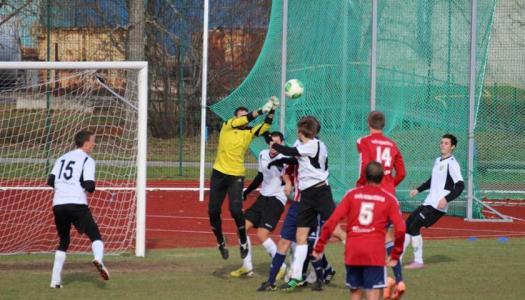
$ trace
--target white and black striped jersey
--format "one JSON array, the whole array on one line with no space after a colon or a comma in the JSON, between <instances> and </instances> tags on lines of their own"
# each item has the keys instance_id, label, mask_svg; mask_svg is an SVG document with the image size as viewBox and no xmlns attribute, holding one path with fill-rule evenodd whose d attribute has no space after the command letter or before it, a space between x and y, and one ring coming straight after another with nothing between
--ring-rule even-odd
<instances>
[{"instance_id":1,"label":"white and black striped jersey","mask_svg":"<svg viewBox=\"0 0 525 300\"><path fill-rule=\"evenodd\" d=\"M423 205L429 205L441 211L446 213L448 209L448 203L458 197L461 193L464 186L459 164L453 155L443 159L440 157L436 158L432 171L431 178L416 189L420 192L430 188L429 193L424 201ZM438 209L437 207L439 202L444 196L447 200L447 204L444 209Z\"/></svg>"},{"instance_id":2,"label":"white and black striped jersey","mask_svg":"<svg viewBox=\"0 0 525 300\"><path fill-rule=\"evenodd\" d=\"M266 149L259 152L258 167L258 172L263 173L263 180L261 184L261 189L260 191L261 195L268 197L275 197L281 201L285 206L287 198L284 192L284 186L282 181L282 177L284 168L275 166L268 168L268 165L270 162L286 157L281 154L277 154L274 158L270 157L270 149Z\"/></svg>"},{"instance_id":3,"label":"white and black striped jersey","mask_svg":"<svg viewBox=\"0 0 525 300\"><path fill-rule=\"evenodd\" d=\"M95 161L86 153L80 149L76 149L63 155L56 160L52 170L51 174L55 176L53 206L64 204L82 204L87 205L87 198L86 193L80 182L85 181L95 181Z\"/></svg>"},{"instance_id":4,"label":"white and black striped jersey","mask_svg":"<svg viewBox=\"0 0 525 300\"><path fill-rule=\"evenodd\" d=\"M294 145L301 156L298 159L299 164L298 173L299 190L304 190L328 179L329 174L328 167L328 153L326 145L318 139L314 138L305 143L298 141Z\"/></svg>"}]
</instances>

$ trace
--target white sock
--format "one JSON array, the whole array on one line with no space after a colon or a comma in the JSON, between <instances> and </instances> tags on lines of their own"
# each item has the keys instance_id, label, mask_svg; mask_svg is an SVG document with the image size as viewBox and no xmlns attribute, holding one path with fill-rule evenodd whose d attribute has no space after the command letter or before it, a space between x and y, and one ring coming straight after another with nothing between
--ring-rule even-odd
<instances>
[{"instance_id":1,"label":"white sock","mask_svg":"<svg viewBox=\"0 0 525 300\"><path fill-rule=\"evenodd\" d=\"M248 235L247 238L248 248L248 252L247 256L243 259L243 267L247 270L251 270L253 269L252 260L252 253L251 249L252 249L251 245L251 241Z\"/></svg>"},{"instance_id":2,"label":"white sock","mask_svg":"<svg viewBox=\"0 0 525 300\"><path fill-rule=\"evenodd\" d=\"M423 240L421 235L416 235L418 236L412 236L412 245L414 253L414 261L419 263L423 263Z\"/></svg>"},{"instance_id":3,"label":"white sock","mask_svg":"<svg viewBox=\"0 0 525 300\"><path fill-rule=\"evenodd\" d=\"M400 260L402 260L404 255L406 252L407 247L410 245L411 239L412 236L409 234L405 234L404 246L403 247L403 252L400 258Z\"/></svg>"},{"instance_id":4,"label":"white sock","mask_svg":"<svg viewBox=\"0 0 525 300\"><path fill-rule=\"evenodd\" d=\"M55 253L55 255L52 274L51 283L52 284L61 284L61 274L62 270L66 257L66 252L58 250Z\"/></svg>"},{"instance_id":5,"label":"white sock","mask_svg":"<svg viewBox=\"0 0 525 300\"><path fill-rule=\"evenodd\" d=\"M295 242L292 242L290 248L290 254L289 258L290 262L290 266L292 266L294 261L295 255L295 253L297 245Z\"/></svg>"},{"instance_id":6,"label":"white sock","mask_svg":"<svg viewBox=\"0 0 525 300\"><path fill-rule=\"evenodd\" d=\"M308 250L308 246L309 245L306 244L302 245L297 245L296 248L294 255L294 259L292 265L292 278L295 279L302 279L302 271L303 265L307 255Z\"/></svg>"},{"instance_id":7,"label":"white sock","mask_svg":"<svg viewBox=\"0 0 525 300\"><path fill-rule=\"evenodd\" d=\"M276 252L277 252L277 247L275 243L271 238L267 238L262 244L266 251L272 258L274 257Z\"/></svg>"},{"instance_id":8,"label":"white sock","mask_svg":"<svg viewBox=\"0 0 525 300\"><path fill-rule=\"evenodd\" d=\"M92 250L94 255L94 259L98 261L103 264L104 246L103 242L100 240L95 240L92 244Z\"/></svg>"}]
</instances>

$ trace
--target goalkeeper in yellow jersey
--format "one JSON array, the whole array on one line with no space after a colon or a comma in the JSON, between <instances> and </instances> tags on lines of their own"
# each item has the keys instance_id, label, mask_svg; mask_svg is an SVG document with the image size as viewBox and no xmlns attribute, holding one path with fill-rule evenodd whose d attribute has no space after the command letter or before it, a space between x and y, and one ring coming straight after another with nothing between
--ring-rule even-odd
<instances>
[{"instance_id":1,"label":"goalkeeper in yellow jersey","mask_svg":"<svg viewBox=\"0 0 525 300\"><path fill-rule=\"evenodd\" d=\"M242 207L245 170L244 161L245 154L253 138L259 136L268 131L272 123L275 108L279 105L278 99L272 96L261 109L250 112L244 107L238 107L234 112L234 117L224 122L220 132L216 158L213 168L211 178L208 211L211 226L214 234L217 240L219 250L223 259L227 259L229 255L226 246L226 242L222 232L221 208L227 193L229 197L229 209L232 217L235 221L238 230L241 258L245 258L248 253L248 245L245 226L245 220ZM247 125L261 114L267 114L264 122L253 127Z\"/></svg>"}]
</instances>

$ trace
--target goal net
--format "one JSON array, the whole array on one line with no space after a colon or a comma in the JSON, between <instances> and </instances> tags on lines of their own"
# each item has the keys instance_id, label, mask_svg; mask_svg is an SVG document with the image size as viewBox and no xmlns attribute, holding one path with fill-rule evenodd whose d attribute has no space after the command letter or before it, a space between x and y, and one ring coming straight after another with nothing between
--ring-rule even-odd
<instances>
[{"instance_id":1,"label":"goal net","mask_svg":"<svg viewBox=\"0 0 525 300\"><path fill-rule=\"evenodd\" d=\"M55 159L75 148L73 138L76 132L85 129L95 131L96 144L91 156L96 160L96 178L97 190L88 197L89 206L98 225L108 253L118 253L135 248L137 256L144 256L144 241L145 137L146 94L141 90L145 85L146 63L117 62L111 63L19 63L13 64L0 62L0 255L25 252L48 252L56 249L58 242L52 210L53 190L45 185ZM91 243L86 236L81 236L72 226L70 252L89 252Z\"/></svg>"}]
</instances>

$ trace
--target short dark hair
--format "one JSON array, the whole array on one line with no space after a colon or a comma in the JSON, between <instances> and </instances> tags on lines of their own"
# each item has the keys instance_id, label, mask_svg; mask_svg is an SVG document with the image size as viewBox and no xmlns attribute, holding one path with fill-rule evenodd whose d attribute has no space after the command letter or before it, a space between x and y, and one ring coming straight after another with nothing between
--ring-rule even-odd
<instances>
[{"instance_id":1,"label":"short dark hair","mask_svg":"<svg viewBox=\"0 0 525 300\"><path fill-rule=\"evenodd\" d=\"M284 141L284 137L282 133L278 131L274 131L270 133L270 136L273 137L279 137L281 141Z\"/></svg>"},{"instance_id":2,"label":"short dark hair","mask_svg":"<svg viewBox=\"0 0 525 300\"><path fill-rule=\"evenodd\" d=\"M444 135L443 134L442 138L446 138L450 139L452 145L455 146L456 146L458 141L457 142L457 138L453 135L448 133Z\"/></svg>"},{"instance_id":3,"label":"short dark hair","mask_svg":"<svg viewBox=\"0 0 525 300\"><path fill-rule=\"evenodd\" d=\"M385 124L385 115L381 112L377 111L373 111L369 113L368 118L368 125L372 128L377 130L381 130L384 128Z\"/></svg>"},{"instance_id":4,"label":"short dark hair","mask_svg":"<svg viewBox=\"0 0 525 300\"><path fill-rule=\"evenodd\" d=\"M94 132L89 130L82 130L78 132L77 132L74 137L75 145L79 148L84 146L85 142L89 141L89 140L94 134Z\"/></svg>"},{"instance_id":5,"label":"short dark hair","mask_svg":"<svg viewBox=\"0 0 525 300\"><path fill-rule=\"evenodd\" d=\"M311 115L308 115L302 118L302 119L311 121L311 122L315 123L316 128L316 132L315 135L318 135L321 129L321 125L318 119Z\"/></svg>"},{"instance_id":6,"label":"short dark hair","mask_svg":"<svg viewBox=\"0 0 525 300\"><path fill-rule=\"evenodd\" d=\"M366 180L370 183L374 183L378 184L382 182L381 181L383 177L384 171L382 166L379 162L373 161L369 163L368 163L366 167L365 172Z\"/></svg>"},{"instance_id":7,"label":"short dark hair","mask_svg":"<svg viewBox=\"0 0 525 300\"><path fill-rule=\"evenodd\" d=\"M305 137L311 139L315 137L317 133L317 131L319 127L319 123L315 117L311 116L307 116L302 118L298 121L297 126L298 132L302 133Z\"/></svg>"},{"instance_id":8,"label":"short dark hair","mask_svg":"<svg viewBox=\"0 0 525 300\"><path fill-rule=\"evenodd\" d=\"M237 113L240 111L244 111L248 112L249 111L246 107L242 106L238 107L237 107L234 112L234 116L237 116Z\"/></svg>"}]
</instances>

